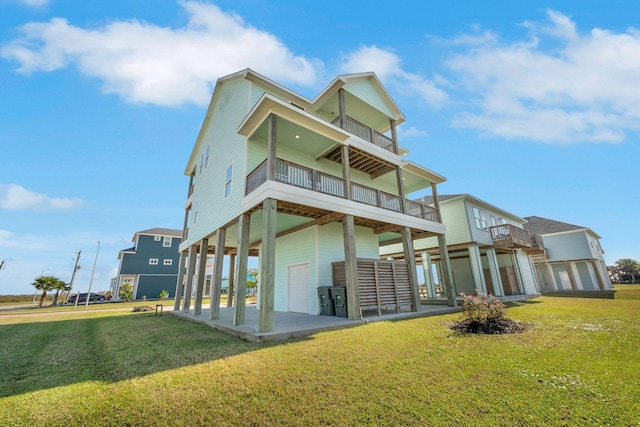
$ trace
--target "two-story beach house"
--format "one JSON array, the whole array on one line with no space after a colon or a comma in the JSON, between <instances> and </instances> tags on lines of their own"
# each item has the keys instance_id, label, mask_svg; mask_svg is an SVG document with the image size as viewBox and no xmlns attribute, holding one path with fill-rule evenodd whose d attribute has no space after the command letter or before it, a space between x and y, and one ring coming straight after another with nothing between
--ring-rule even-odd
<instances>
[{"instance_id":1,"label":"two-story beach house","mask_svg":"<svg viewBox=\"0 0 640 427\"><path fill-rule=\"evenodd\" d=\"M543 252L542 242L539 236L530 234L523 226L526 221L522 218L469 194L439 195L440 212L447 231L447 239L451 270L456 291L460 293L473 294L477 291L491 294L500 297L530 297L539 295L530 255ZM431 299L441 298L447 292L437 282L442 273L440 251L437 240L433 238L421 238L414 242L416 255L423 267L426 296ZM397 244L382 245L380 251L383 257L403 257L402 250ZM433 206L433 197L427 196L417 200L422 203Z\"/></svg>"},{"instance_id":2,"label":"two-story beach house","mask_svg":"<svg viewBox=\"0 0 640 427\"><path fill-rule=\"evenodd\" d=\"M233 325L244 324L248 255L259 256L258 294L259 332L273 331L274 311L283 311L319 314L318 286L344 286L349 319L359 319L365 311L391 309L420 311L420 302L413 244L414 239L434 236L445 247L445 228L439 217L436 185L446 180L443 176L403 158L406 151L399 146L396 129L406 119L373 72L338 76L312 101L248 69L218 79L202 126L185 169L189 180L181 255L181 266L175 308L189 312L192 292L195 296L194 315L201 314L205 265L196 261L203 256L215 255L212 289L210 319L219 319L219 304L224 254L230 261L230 296L233 300ZM379 245L385 242L400 242L406 261L393 262L379 258ZM429 188L435 200L432 206L407 198L409 193Z\"/></svg>"},{"instance_id":3,"label":"two-story beach house","mask_svg":"<svg viewBox=\"0 0 640 427\"><path fill-rule=\"evenodd\" d=\"M546 292L563 291L611 291L613 287L607 271L599 235L587 227L579 226L536 216L525 217L524 228L530 232L542 236L546 252L542 256L533 258L535 269L541 290Z\"/></svg>"},{"instance_id":4,"label":"two-story beach house","mask_svg":"<svg viewBox=\"0 0 640 427\"><path fill-rule=\"evenodd\" d=\"M169 291L169 297L174 297L175 285L178 276L179 258L179 247L183 232L179 230L160 228L153 228L136 232L132 239L133 247L122 250L118 253L119 264L117 276L112 280L111 290L117 300L120 287L125 283L132 284L134 299L151 298L157 298L162 290Z\"/></svg>"}]
</instances>

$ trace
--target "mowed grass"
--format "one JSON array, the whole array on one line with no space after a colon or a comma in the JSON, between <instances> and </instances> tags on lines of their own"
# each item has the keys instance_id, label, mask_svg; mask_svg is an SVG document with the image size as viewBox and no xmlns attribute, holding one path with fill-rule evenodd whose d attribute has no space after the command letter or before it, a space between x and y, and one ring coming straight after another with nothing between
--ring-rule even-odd
<instances>
[{"instance_id":1,"label":"mowed grass","mask_svg":"<svg viewBox=\"0 0 640 427\"><path fill-rule=\"evenodd\" d=\"M0 425L59 425L166 426L183 425L232 426L255 425L464 425L483 426L598 425L631 426L640 424L640 287L624 288L621 299L611 300L545 297L509 306L508 317L531 324L527 333L501 336L458 335L447 328L460 315L450 315L392 322L381 322L279 343L252 344L172 316L103 309L14 315L0 314Z\"/></svg>"}]
</instances>

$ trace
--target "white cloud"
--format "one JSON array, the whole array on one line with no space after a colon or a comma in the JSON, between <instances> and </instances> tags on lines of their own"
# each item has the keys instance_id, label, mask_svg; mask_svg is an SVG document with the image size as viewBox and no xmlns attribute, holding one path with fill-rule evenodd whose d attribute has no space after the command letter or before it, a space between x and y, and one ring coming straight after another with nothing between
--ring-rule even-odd
<instances>
[{"instance_id":1,"label":"white cloud","mask_svg":"<svg viewBox=\"0 0 640 427\"><path fill-rule=\"evenodd\" d=\"M399 127L398 130L399 140L403 140L406 138L420 138L425 137L429 134L427 132L419 129L413 126L411 126L407 128L409 129L404 129L404 127Z\"/></svg>"},{"instance_id":2,"label":"white cloud","mask_svg":"<svg viewBox=\"0 0 640 427\"><path fill-rule=\"evenodd\" d=\"M18 0L25 4L32 7L40 7L45 5L50 2L48 1L50 0Z\"/></svg>"},{"instance_id":3,"label":"white cloud","mask_svg":"<svg viewBox=\"0 0 640 427\"><path fill-rule=\"evenodd\" d=\"M44 23L31 22L21 27L22 36L3 47L0 52L3 57L19 64L18 71L26 74L38 71L47 72L75 65L83 74L100 79L104 92L117 94L130 102L174 106L186 103L207 105L211 89L217 78L248 67L285 83L303 85L314 85L317 76L314 67L320 62L295 55L275 36L246 24L239 16L224 12L214 5L189 1L179 2L189 15L189 21L185 27L173 29L136 20L115 21L98 28L81 28L70 24L66 19L56 18Z\"/></svg>"},{"instance_id":4,"label":"white cloud","mask_svg":"<svg viewBox=\"0 0 640 427\"><path fill-rule=\"evenodd\" d=\"M400 57L391 51L372 46L363 46L358 50L343 57L342 61L341 70L346 73L356 72L373 71L384 84L393 87L403 94L417 94L425 102L433 108L438 108L448 103L448 96L443 90L436 86L441 83L445 83L439 77L434 80L430 80L422 76L406 72L402 69Z\"/></svg>"},{"instance_id":5,"label":"white cloud","mask_svg":"<svg viewBox=\"0 0 640 427\"><path fill-rule=\"evenodd\" d=\"M466 110L456 116L453 122L455 126L477 129L490 136L512 139L527 139L552 144L569 144L583 142L616 143L626 140L626 132L637 132L640 128L640 94L632 88L640 87L640 33L632 28L622 34L596 28L586 34L579 33L574 22L560 12L548 11L548 21L541 24L525 22L531 33L531 39L501 45L492 40L483 45L474 44L468 51L451 59L447 64L459 77L464 90L461 95L471 100ZM553 50L543 50L542 45L553 46Z\"/></svg>"},{"instance_id":6,"label":"white cloud","mask_svg":"<svg viewBox=\"0 0 640 427\"><path fill-rule=\"evenodd\" d=\"M0 184L0 209L13 210L40 210L69 209L78 206L83 202L79 199L74 199L53 197L43 194L36 193L16 184Z\"/></svg>"}]
</instances>

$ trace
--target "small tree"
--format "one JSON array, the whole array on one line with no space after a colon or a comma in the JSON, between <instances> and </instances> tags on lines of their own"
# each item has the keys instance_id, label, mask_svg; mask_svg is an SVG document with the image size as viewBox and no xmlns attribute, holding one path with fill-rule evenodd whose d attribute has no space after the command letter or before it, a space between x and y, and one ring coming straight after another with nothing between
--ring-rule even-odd
<instances>
[{"instance_id":1,"label":"small tree","mask_svg":"<svg viewBox=\"0 0 640 427\"><path fill-rule=\"evenodd\" d=\"M46 300L47 293L55 289L64 289L65 286L67 286L64 282L57 278L52 276L43 276L36 278L32 284L37 290L42 291L42 294L40 299L39 308L43 308Z\"/></svg>"},{"instance_id":2,"label":"small tree","mask_svg":"<svg viewBox=\"0 0 640 427\"><path fill-rule=\"evenodd\" d=\"M165 290L162 290L159 295L159 299L161 300L165 300L169 295L169 291Z\"/></svg>"},{"instance_id":3,"label":"small tree","mask_svg":"<svg viewBox=\"0 0 640 427\"><path fill-rule=\"evenodd\" d=\"M133 286L129 283L124 283L120 286L119 295L120 298L126 300L124 301L129 301L133 300Z\"/></svg>"},{"instance_id":4,"label":"small tree","mask_svg":"<svg viewBox=\"0 0 640 427\"><path fill-rule=\"evenodd\" d=\"M640 276L640 263L633 259L628 258L624 259L620 259L615 262L616 267L621 275L622 281L630 277L631 283L635 283L636 279L636 276Z\"/></svg>"}]
</instances>

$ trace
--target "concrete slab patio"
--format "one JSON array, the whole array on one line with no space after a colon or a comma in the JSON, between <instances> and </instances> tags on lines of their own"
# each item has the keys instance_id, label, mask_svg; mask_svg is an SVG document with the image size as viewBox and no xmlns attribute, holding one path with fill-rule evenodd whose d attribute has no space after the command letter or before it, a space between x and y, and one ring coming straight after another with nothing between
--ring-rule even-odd
<instances>
[{"instance_id":1,"label":"concrete slab patio","mask_svg":"<svg viewBox=\"0 0 640 427\"><path fill-rule=\"evenodd\" d=\"M259 311L255 305L247 305L245 315L245 325L232 326L233 308L225 307L220 307L220 318L216 320L208 320L210 308L203 306L201 315L195 316L192 309L187 313L180 311L168 311L167 313L189 320L205 324L213 328L251 342L274 341L306 336L322 332L364 325L371 322L406 319L458 312L461 307L454 307L431 305L423 305L420 312L404 312L396 313L392 311L385 312L380 316L375 312L363 312L364 318L360 320L349 320L343 317L316 315L275 311L274 316L274 331L265 333L258 332Z\"/></svg>"}]
</instances>

